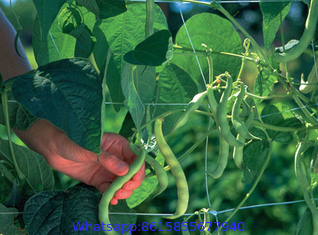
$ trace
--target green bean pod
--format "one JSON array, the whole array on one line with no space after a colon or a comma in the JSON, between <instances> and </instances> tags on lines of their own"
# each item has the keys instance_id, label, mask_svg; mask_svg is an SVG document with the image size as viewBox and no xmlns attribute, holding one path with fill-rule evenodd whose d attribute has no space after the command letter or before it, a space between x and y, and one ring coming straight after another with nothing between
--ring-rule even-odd
<instances>
[{"instance_id":1,"label":"green bean pod","mask_svg":"<svg viewBox=\"0 0 318 235\"><path fill-rule=\"evenodd\" d=\"M184 125L188 120L190 113L198 109L202 103L203 103L206 98L207 94L207 91L205 91L200 93L199 93L195 95L191 101L189 103L185 112L181 115L176 123L175 127L176 129Z\"/></svg>"},{"instance_id":2,"label":"green bean pod","mask_svg":"<svg viewBox=\"0 0 318 235\"><path fill-rule=\"evenodd\" d=\"M210 109L212 113L215 116L213 117L217 117L217 112L218 104L215 98L213 89L211 85L209 85L207 89L208 102L210 107Z\"/></svg>"},{"instance_id":3,"label":"green bean pod","mask_svg":"<svg viewBox=\"0 0 318 235\"><path fill-rule=\"evenodd\" d=\"M302 188L306 189L309 185L309 183L301 167L301 164L302 156L306 150L307 150L310 145L308 141L303 141L299 143L299 144L295 154L295 159L294 163L295 171L296 176Z\"/></svg>"},{"instance_id":4,"label":"green bean pod","mask_svg":"<svg viewBox=\"0 0 318 235\"><path fill-rule=\"evenodd\" d=\"M172 173L175 178L176 182L178 198L177 207L175 213L171 216L163 217L169 219L174 219L178 218L183 215L186 211L188 207L189 195L189 191L187 181L185 175L181 166L168 144L166 142L162 132L162 119L158 118L155 122L154 131L157 142L158 147L160 151L164 157L167 163L170 167Z\"/></svg>"},{"instance_id":5,"label":"green bean pod","mask_svg":"<svg viewBox=\"0 0 318 235\"><path fill-rule=\"evenodd\" d=\"M214 169L212 173L209 173L212 177L216 179L222 176L223 173L227 165L229 156L229 145L227 141L223 138L222 133L221 134L219 130L219 139L220 143L219 152L219 156L216 168Z\"/></svg>"},{"instance_id":6,"label":"green bean pod","mask_svg":"<svg viewBox=\"0 0 318 235\"><path fill-rule=\"evenodd\" d=\"M314 34L316 29L316 25L318 17L318 0L311 0L310 6L307 19L306 22L304 31L302 36L300 39L298 44L293 48L287 52L279 54L277 52L275 55L277 61L285 63L296 59L307 49L307 47L312 39L314 38Z\"/></svg>"},{"instance_id":7,"label":"green bean pod","mask_svg":"<svg viewBox=\"0 0 318 235\"><path fill-rule=\"evenodd\" d=\"M167 188L168 184L168 177L166 172L161 164L153 158L151 156L147 155L146 156L146 162L151 165L154 169L156 173L157 178L159 183L159 189L153 197L153 198L159 195L160 194Z\"/></svg>"},{"instance_id":8,"label":"green bean pod","mask_svg":"<svg viewBox=\"0 0 318 235\"><path fill-rule=\"evenodd\" d=\"M109 219L109 204L111 200L114 196L117 191L122 188L124 184L132 178L140 169L144 161L146 156L146 152L145 148L141 148L137 158L131 165L129 169L128 173L123 176L120 176L115 179L104 193L101 199L99 206L99 218L101 225L102 223L106 224L107 228L105 232L106 234L111 235L118 235L118 233L117 232L113 230L113 228ZM135 149L135 145L131 143L129 145L132 150L134 151ZM110 225L111 229L110 231L106 231L110 228L109 227L108 225Z\"/></svg>"},{"instance_id":9,"label":"green bean pod","mask_svg":"<svg viewBox=\"0 0 318 235\"><path fill-rule=\"evenodd\" d=\"M220 102L217 109L217 123L219 127L219 130L223 137L228 143L229 144L236 147L244 146L244 143L241 142L236 139L232 134L228 126L227 116L227 112L226 110L228 99L231 93L233 80L231 76L228 76L228 80L224 91L221 97Z\"/></svg>"},{"instance_id":10,"label":"green bean pod","mask_svg":"<svg viewBox=\"0 0 318 235\"><path fill-rule=\"evenodd\" d=\"M233 150L233 158L236 165L239 169L243 169L243 152L244 146L240 147L234 147ZM252 123L252 122L254 118L254 111L251 111L248 118L247 119L244 124L245 124L246 128L248 129ZM239 134L237 136L237 140L238 140L244 143L246 139Z\"/></svg>"},{"instance_id":11,"label":"green bean pod","mask_svg":"<svg viewBox=\"0 0 318 235\"><path fill-rule=\"evenodd\" d=\"M303 140L305 141L300 142L295 154L295 164L294 162L295 172L296 176L301 186L303 192L303 196L308 207L311 213L312 219L312 233L313 235L317 235L318 233L318 214L317 207L313 199L314 198L310 198L309 193L308 186L309 188L310 184L306 176L306 174L303 170L301 165L303 159L303 155L310 145L309 141Z\"/></svg>"},{"instance_id":12,"label":"green bean pod","mask_svg":"<svg viewBox=\"0 0 318 235\"><path fill-rule=\"evenodd\" d=\"M155 5L154 0L146 0L146 22L145 27L146 37L150 37L154 32L155 13Z\"/></svg>"},{"instance_id":13,"label":"green bean pod","mask_svg":"<svg viewBox=\"0 0 318 235\"><path fill-rule=\"evenodd\" d=\"M248 130L246 126L240 119L239 114L240 116L240 106L242 102L245 95L245 85L243 84L242 83L239 94L236 99L233 106L231 120L233 125L235 129L239 135L246 139L257 139L261 140L261 139L252 135Z\"/></svg>"}]
</instances>

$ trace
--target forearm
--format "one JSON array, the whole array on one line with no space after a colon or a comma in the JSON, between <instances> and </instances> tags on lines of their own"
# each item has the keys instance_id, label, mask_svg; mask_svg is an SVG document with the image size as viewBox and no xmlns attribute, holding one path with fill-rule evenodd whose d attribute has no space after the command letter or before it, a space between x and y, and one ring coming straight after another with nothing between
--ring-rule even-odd
<instances>
[{"instance_id":1,"label":"forearm","mask_svg":"<svg viewBox=\"0 0 318 235\"><path fill-rule=\"evenodd\" d=\"M32 70L28 61L22 58L17 54L15 49L14 42L16 32L11 24L4 15L4 14L0 8L0 72L4 81ZM25 58L27 57L19 40L18 42L18 49L21 55Z\"/></svg>"},{"instance_id":2,"label":"forearm","mask_svg":"<svg viewBox=\"0 0 318 235\"><path fill-rule=\"evenodd\" d=\"M30 65L28 61L18 56L15 50L14 43L16 32L11 24L4 15L0 8L0 72L2 75L4 81L16 76L18 76L31 70ZM47 121L43 120L38 120L35 124L31 126L29 130L25 131L19 130L13 130L22 141L31 149L39 153L44 156L47 156L51 150L47 146L53 147L52 146L50 139L57 129L51 124ZM19 49L19 53L26 59L26 56L23 48L19 40L18 45ZM43 133L44 129L46 133L45 135L39 135L39 133Z\"/></svg>"}]
</instances>

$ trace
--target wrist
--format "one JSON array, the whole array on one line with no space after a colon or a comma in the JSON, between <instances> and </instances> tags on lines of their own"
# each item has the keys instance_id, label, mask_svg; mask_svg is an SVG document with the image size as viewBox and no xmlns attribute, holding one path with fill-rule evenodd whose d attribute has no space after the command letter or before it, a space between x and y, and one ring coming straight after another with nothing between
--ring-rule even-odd
<instances>
[{"instance_id":1,"label":"wrist","mask_svg":"<svg viewBox=\"0 0 318 235\"><path fill-rule=\"evenodd\" d=\"M48 121L43 119L39 119L27 130L21 130L13 129L14 133L32 150L38 153L43 156L47 159L51 156L55 155L57 152L57 145L59 144L56 142L61 140L60 135L61 137L64 133L53 125Z\"/></svg>"}]
</instances>

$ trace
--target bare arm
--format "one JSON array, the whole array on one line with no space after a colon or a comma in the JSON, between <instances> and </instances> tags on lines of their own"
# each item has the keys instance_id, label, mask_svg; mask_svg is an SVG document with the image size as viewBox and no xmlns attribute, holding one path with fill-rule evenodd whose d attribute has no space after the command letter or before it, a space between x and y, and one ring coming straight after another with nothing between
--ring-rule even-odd
<instances>
[{"instance_id":1,"label":"bare arm","mask_svg":"<svg viewBox=\"0 0 318 235\"><path fill-rule=\"evenodd\" d=\"M30 65L28 61L18 56L15 50L14 45L14 41L16 33L15 29L13 27L4 15L4 14L0 8L0 71L2 75L4 81L8 79L30 71L31 69ZM22 56L26 58L26 55L19 40L18 45L19 51Z\"/></svg>"}]
</instances>

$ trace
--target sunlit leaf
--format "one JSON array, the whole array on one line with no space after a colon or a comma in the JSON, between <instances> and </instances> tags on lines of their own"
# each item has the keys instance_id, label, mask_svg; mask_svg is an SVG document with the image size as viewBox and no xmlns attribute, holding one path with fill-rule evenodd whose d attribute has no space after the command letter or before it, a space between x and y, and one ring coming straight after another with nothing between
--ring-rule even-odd
<instances>
[{"instance_id":1,"label":"sunlit leaf","mask_svg":"<svg viewBox=\"0 0 318 235\"><path fill-rule=\"evenodd\" d=\"M223 52L237 54L242 54L242 42L238 33L231 23L231 22L215 14L203 13L191 17L186 23L187 31L184 25L181 27L176 36L176 42L177 46L184 47L192 51L192 49L187 32L188 31L195 50L205 50L207 49L201 45L204 44L214 52L218 53ZM213 67L214 77L228 71L235 81L241 66L241 59L233 56L220 55L216 54L212 54L213 62ZM202 86L204 86L203 79L195 56L186 56L182 54L174 54L172 62L176 64L190 74L195 81ZM199 56L198 59L206 82L208 82L208 65L206 57ZM175 50L175 52L183 52L180 50ZM190 53L187 51L183 51L185 53Z\"/></svg>"},{"instance_id":2,"label":"sunlit leaf","mask_svg":"<svg viewBox=\"0 0 318 235\"><path fill-rule=\"evenodd\" d=\"M275 37L282 20L284 20L284 19L288 13L291 5L291 3L287 1L285 2L276 2L270 1L270 5L268 0L261 0L260 3L260 7L262 12L263 18L263 31L265 48L267 51L270 47Z\"/></svg>"}]
</instances>

